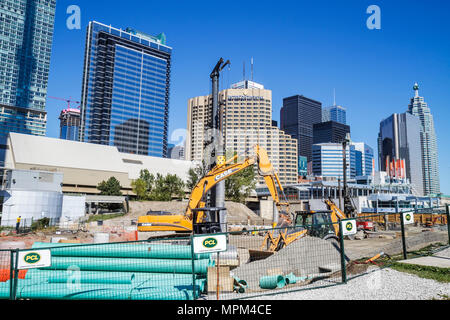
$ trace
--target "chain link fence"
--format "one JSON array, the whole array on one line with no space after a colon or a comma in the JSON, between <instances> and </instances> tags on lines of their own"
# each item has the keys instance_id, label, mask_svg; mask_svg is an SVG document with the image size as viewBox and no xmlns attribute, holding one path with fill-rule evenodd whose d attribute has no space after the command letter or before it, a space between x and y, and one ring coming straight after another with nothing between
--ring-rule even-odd
<instances>
[{"instance_id":1,"label":"chain link fence","mask_svg":"<svg viewBox=\"0 0 450 320\"><path fill-rule=\"evenodd\" d=\"M353 278L366 273L372 265L387 266L390 262L414 257L420 254L432 254L436 248L449 248L448 209L430 213L405 212L390 214L360 215L356 218L333 223L316 220L312 223L280 228L262 228L258 230L238 230L221 234L184 236L119 243L90 244L34 243L32 249L0 250L0 299L120 300L237 300L344 284ZM203 249L214 248L218 236L226 239L226 251L198 253L196 238L200 238ZM354 221L357 228L356 234L344 235L351 225Z\"/></svg>"}]
</instances>

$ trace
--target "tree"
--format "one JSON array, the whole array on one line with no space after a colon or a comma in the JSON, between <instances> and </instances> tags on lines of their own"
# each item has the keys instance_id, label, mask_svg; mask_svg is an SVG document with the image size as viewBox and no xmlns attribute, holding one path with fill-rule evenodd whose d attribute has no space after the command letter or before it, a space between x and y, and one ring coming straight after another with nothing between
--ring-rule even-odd
<instances>
[{"instance_id":1,"label":"tree","mask_svg":"<svg viewBox=\"0 0 450 320\"><path fill-rule=\"evenodd\" d=\"M225 180L225 195L227 199L236 202L244 203L246 198L251 194L251 191L255 189L256 185L256 175L253 166L245 169L231 176Z\"/></svg>"},{"instance_id":2,"label":"tree","mask_svg":"<svg viewBox=\"0 0 450 320\"><path fill-rule=\"evenodd\" d=\"M102 181L97 187L98 190L100 190L100 195L118 196L122 196L121 188L122 190L122 188L119 181L114 177L110 177L106 182Z\"/></svg>"},{"instance_id":3,"label":"tree","mask_svg":"<svg viewBox=\"0 0 450 320\"><path fill-rule=\"evenodd\" d=\"M188 172L188 180L186 184L187 189L190 191L194 190L193 189L203 176L204 177L209 171L209 170L204 160L203 159L202 163L194 168L190 168Z\"/></svg>"},{"instance_id":4,"label":"tree","mask_svg":"<svg viewBox=\"0 0 450 320\"><path fill-rule=\"evenodd\" d=\"M147 187L147 182L140 178L138 179L133 181L131 184L133 192L137 195L137 199L140 200L146 200L148 196Z\"/></svg>"},{"instance_id":5,"label":"tree","mask_svg":"<svg viewBox=\"0 0 450 320\"><path fill-rule=\"evenodd\" d=\"M120 183L115 177L111 177L106 181L102 181L96 188L100 191L100 195L115 196L122 196L121 187ZM113 210L121 208L123 206L120 204L109 204L105 205L101 204L100 207L108 208L109 210Z\"/></svg>"}]
</instances>

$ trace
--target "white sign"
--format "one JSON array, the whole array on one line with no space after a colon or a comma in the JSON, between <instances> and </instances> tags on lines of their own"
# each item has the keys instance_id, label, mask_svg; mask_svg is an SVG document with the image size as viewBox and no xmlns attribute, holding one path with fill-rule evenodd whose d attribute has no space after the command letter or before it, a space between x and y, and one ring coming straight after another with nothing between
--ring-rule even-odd
<instances>
[{"instance_id":1,"label":"white sign","mask_svg":"<svg viewBox=\"0 0 450 320\"><path fill-rule=\"evenodd\" d=\"M347 220L345 221L341 221L341 229L343 232L343 236L353 235L357 233L357 227L356 220Z\"/></svg>"},{"instance_id":2,"label":"white sign","mask_svg":"<svg viewBox=\"0 0 450 320\"><path fill-rule=\"evenodd\" d=\"M194 237L194 253L198 254L199 253L209 253L222 252L227 251L227 238L225 234L218 235L195 236Z\"/></svg>"},{"instance_id":3,"label":"white sign","mask_svg":"<svg viewBox=\"0 0 450 320\"><path fill-rule=\"evenodd\" d=\"M403 217L403 221L404 225L406 225L413 224L414 222L414 213L410 212L404 212L406 213L402 213Z\"/></svg>"},{"instance_id":4,"label":"white sign","mask_svg":"<svg viewBox=\"0 0 450 320\"><path fill-rule=\"evenodd\" d=\"M37 250L31 251L20 251L18 254L18 269L31 269L36 268L51 267L51 250Z\"/></svg>"}]
</instances>

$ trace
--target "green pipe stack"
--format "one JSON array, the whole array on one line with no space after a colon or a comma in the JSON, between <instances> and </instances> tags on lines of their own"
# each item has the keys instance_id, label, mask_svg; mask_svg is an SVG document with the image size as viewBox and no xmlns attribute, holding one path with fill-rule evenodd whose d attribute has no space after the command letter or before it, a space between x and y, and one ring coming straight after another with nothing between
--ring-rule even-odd
<instances>
[{"instance_id":1,"label":"green pipe stack","mask_svg":"<svg viewBox=\"0 0 450 320\"><path fill-rule=\"evenodd\" d=\"M32 249L51 249L51 267L28 270L25 280L17 280L16 299L56 299L79 300L192 300L199 295L206 290L206 276L208 267L215 266L210 254L195 255L193 264L191 246L181 245L142 243L128 243L89 245L57 244L51 243L35 243ZM9 298L10 282L0 284L0 298ZM193 286L194 277L192 273L194 267L195 277L195 286Z\"/></svg>"}]
</instances>

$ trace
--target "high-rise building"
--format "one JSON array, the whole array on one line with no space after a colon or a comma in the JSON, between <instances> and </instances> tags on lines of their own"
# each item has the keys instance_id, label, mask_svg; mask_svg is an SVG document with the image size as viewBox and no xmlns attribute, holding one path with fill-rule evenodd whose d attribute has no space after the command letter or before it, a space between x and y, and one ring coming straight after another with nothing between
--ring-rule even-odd
<instances>
[{"instance_id":1,"label":"high-rise building","mask_svg":"<svg viewBox=\"0 0 450 320\"><path fill-rule=\"evenodd\" d=\"M227 154L249 156L253 155L251 147L257 144L267 150L270 160L280 178L282 184L288 184L297 183L298 179L297 148L297 142L278 128L272 125L272 91L265 89L263 85L252 82L251 86L237 84L219 93L219 102L222 107L223 141ZM211 162L212 158L209 149L204 147L208 139L208 132L211 127L212 107L212 96L208 95L195 97L188 100L188 138L186 142L186 160ZM261 176L258 182L259 186L264 184L264 180Z\"/></svg>"},{"instance_id":2,"label":"high-rise building","mask_svg":"<svg viewBox=\"0 0 450 320\"><path fill-rule=\"evenodd\" d=\"M322 122L334 121L337 122L344 124L344 125L347 124L346 113L346 108L341 106L336 105L326 108L325 107L322 111Z\"/></svg>"},{"instance_id":3,"label":"high-rise building","mask_svg":"<svg viewBox=\"0 0 450 320\"><path fill-rule=\"evenodd\" d=\"M172 49L165 44L165 35L161 34L155 37L129 28L122 30L96 22L90 22L87 31L84 71L82 89L80 141L106 145L116 146L120 152L160 157L167 157L167 147L171 58Z\"/></svg>"},{"instance_id":4,"label":"high-rise building","mask_svg":"<svg viewBox=\"0 0 450 320\"><path fill-rule=\"evenodd\" d=\"M185 158L185 147L182 145L176 145L170 144L168 148L168 158L180 160L184 160Z\"/></svg>"},{"instance_id":5,"label":"high-rise building","mask_svg":"<svg viewBox=\"0 0 450 320\"><path fill-rule=\"evenodd\" d=\"M313 125L313 144L326 143L340 143L346 138L347 134L350 134L350 126L334 121L330 121L324 122L317 123Z\"/></svg>"},{"instance_id":6,"label":"high-rise building","mask_svg":"<svg viewBox=\"0 0 450 320\"><path fill-rule=\"evenodd\" d=\"M372 175L373 170L374 154L373 148L363 142L352 142L351 144L355 147L356 157L356 176L367 176Z\"/></svg>"},{"instance_id":7,"label":"high-rise building","mask_svg":"<svg viewBox=\"0 0 450 320\"><path fill-rule=\"evenodd\" d=\"M343 179L343 145L339 143L322 143L312 145L312 170L314 175L326 178L330 178ZM354 179L356 176L356 160L355 147L352 145L348 145L346 149L346 158L347 166L346 175L347 179Z\"/></svg>"},{"instance_id":8,"label":"high-rise building","mask_svg":"<svg viewBox=\"0 0 450 320\"><path fill-rule=\"evenodd\" d=\"M438 156L438 149L433 117L427 104L424 100L424 98L419 95L419 86L416 82L414 86L415 96L411 101L407 112L415 116L419 119L421 124L420 135L420 140L422 152L423 178L423 187L425 195L436 194L440 194L440 182Z\"/></svg>"},{"instance_id":9,"label":"high-rise building","mask_svg":"<svg viewBox=\"0 0 450 320\"><path fill-rule=\"evenodd\" d=\"M294 96L283 99L283 106L280 112L280 127L285 133L289 134L292 138L297 139L298 147L298 155L301 156L307 157L309 163L312 158L313 132L313 125L322 121L322 103L301 95L296 95Z\"/></svg>"},{"instance_id":10,"label":"high-rise building","mask_svg":"<svg viewBox=\"0 0 450 320\"><path fill-rule=\"evenodd\" d=\"M391 172L390 163L400 160L404 160L405 164L406 177L409 179L414 191L418 195L424 195L423 180L422 154L420 134L421 128L420 120L416 117L408 113L394 114L380 123L380 130L378 138L378 147L379 167L380 171Z\"/></svg>"},{"instance_id":11,"label":"high-rise building","mask_svg":"<svg viewBox=\"0 0 450 320\"><path fill-rule=\"evenodd\" d=\"M46 131L47 114L45 110L54 25L56 0L0 0L0 162L4 162L4 154L9 132L14 132L44 136Z\"/></svg>"},{"instance_id":12,"label":"high-rise building","mask_svg":"<svg viewBox=\"0 0 450 320\"><path fill-rule=\"evenodd\" d=\"M59 118L60 122L60 139L76 141L78 140L80 124L80 110L73 108L67 108L62 111Z\"/></svg>"}]
</instances>

